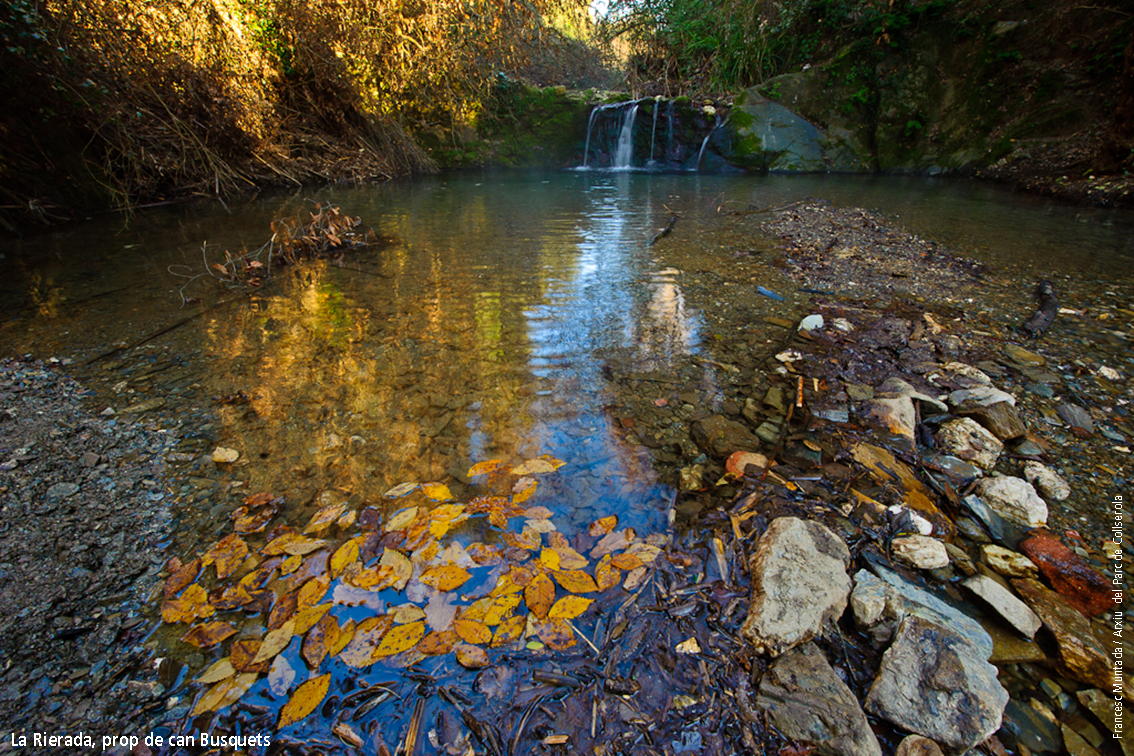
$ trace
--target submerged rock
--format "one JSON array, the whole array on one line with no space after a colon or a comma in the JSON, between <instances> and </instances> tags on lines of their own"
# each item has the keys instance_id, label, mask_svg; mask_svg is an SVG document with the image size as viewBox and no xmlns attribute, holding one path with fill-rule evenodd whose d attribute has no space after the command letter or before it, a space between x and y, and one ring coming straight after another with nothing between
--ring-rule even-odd
<instances>
[{"instance_id":1,"label":"submerged rock","mask_svg":"<svg viewBox=\"0 0 1134 756\"><path fill-rule=\"evenodd\" d=\"M907 616L899 626L894 642L884 655L879 672L868 693L864 706L867 711L912 732L931 738L950 751L962 752L985 740L1000 728L1002 715L1010 696L997 680L997 671L966 638L947 628L916 616Z\"/></svg>"},{"instance_id":2,"label":"submerged rock","mask_svg":"<svg viewBox=\"0 0 1134 756\"><path fill-rule=\"evenodd\" d=\"M806 643L783 654L771 666L763 678L756 703L758 707L767 711L769 721L789 739L812 743L817 752L831 756L881 756L882 751L859 703L849 688L836 674L821 651L812 643Z\"/></svg>"},{"instance_id":3,"label":"submerged rock","mask_svg":"<svg viewBox=\"0 0 1134 756\"><path fill-rule=\"evenodd\" d=\"M722 415L713 415L694 422L691 429L694 440L704 450L718 457L726 457L737 449L756 448L759 444L750 430L741 422L728 419Z\"/></svg>"},{"instance_id":4,"label":"submerged rock","mask_svg":"<svg viewBox=\"0 0 1134 756\"><path fill-rule=\"evenodd\" d=\"M821 634L826 624L836 621L846 608L851 585L846 570L850 557L848 549L841 539L820 523L792 517L782 517L773 521L760 540L751 561L752 591L748 616L742 629L742 635L760 652L776 656Z\"/></svg>"},{"instance_id":5,"label":"submerged rock","mask_svg":"<svg viewBox=\"0 0 1134 756\"><path fill-rule=\"evenodd\" d=\"M1112 598L1112 585L1108 580L1091 568L1085 560L1052 535L1045 533L1039 533L1021 543L1020 548L1037 566L1049 583L1070 604L1087 616L1093 616L1116 606Z\"/></svg>"},{"instance_id":6,"label":"submerged rock","mask_svg":"<svg viewBox=\"0 0 1134 756\"><path fill-rule=\"evenodd\" d=\"M1003 448L1002 442L971 418L960 418L945 423L939 428L935 438L938 445L945 453L972 462L985 470L991 469L995 464Z\"/></svg>"},{"instance_id":7,"label":"submerged rock","mask_svg":"<svg viewBox=\"0 0 1134 756\"><path fill-rule=\"evenodd\" d=\"M975 492L985 503L1002 517L1027 527L1041 527L1047 524L1048 512L1046 502L1038 496L1031 484L1022 479L1010 476L981 479L976 485Z\"/></svg>"}]
</instances>

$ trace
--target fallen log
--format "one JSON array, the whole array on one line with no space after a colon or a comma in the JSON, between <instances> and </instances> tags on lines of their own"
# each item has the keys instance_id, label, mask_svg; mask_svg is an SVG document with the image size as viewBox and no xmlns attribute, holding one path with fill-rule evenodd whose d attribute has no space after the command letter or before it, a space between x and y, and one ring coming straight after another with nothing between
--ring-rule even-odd
<instances>
[{"instance_id":1,"label":"fallen log","mask_svg":"<svg viewBox=\"0 0 1134 756\"><path fill-rule=\"evenodd\" d=\"M1054 286L1049 282L1045 280L1038 284L1036 292L1040 300L1040 307L1027 323L1023 326L1023 330L1031 337L1037 338L1043 335L1051 326L1058 312L1059 302L1055 295Z\"/></svg>"}]
</instances>

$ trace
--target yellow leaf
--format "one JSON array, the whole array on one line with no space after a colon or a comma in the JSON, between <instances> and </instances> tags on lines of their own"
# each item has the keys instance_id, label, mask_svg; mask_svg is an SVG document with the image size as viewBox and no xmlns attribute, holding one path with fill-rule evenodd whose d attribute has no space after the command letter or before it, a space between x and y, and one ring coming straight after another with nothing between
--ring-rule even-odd
<instances>
[{"instance_id":1,"label":"yellow leaf","mask_svg":"<svg viewBox=\"0 0 1134 756\"><path fill-rule=\"evenodd\" d=\"M208 648L216 645L236 633L236 628L228 622L216 621L194 626L180 639L183 641L199 648Z\"/></svg>"},{"instance_id":2,"label":"yellow leaf","mask_svg":"<svg viewBox=\"0 0 1134 756\"><path fill-rule=\"evenodd\" d=\"M268 544L262 551L266 555L288 554L301 556L316 550L326 544L326 540L309 538L295 532L281 535Z\"/></svg>"},{"instance_id":3,"label":"yellow leaf","mask_svg":"<svg viewBox=\"0 0 1134 756\"><path fill-rule=\"evenodd\" d=\"M386 529L391 532L404 529L412 525L417 518L419 511L419 507L411 507L395 514L387 524Z\"/></svg>"},{"instance_id":4,"label":"yellow leaf","mask_svg":"<svg viewBox=\"0 0 1134 756\"><path fill-rule=\"evenodd\" d=\"M512 473L521 476L526 476L536 474L544 474L554 472L556 468L551 463L544 459L531 459L513 468Z\"/></svg>"},{"instance_id":5,"label":"yellow leaf","mask_svg":"<svg viewBox=\"0 0 1134 756\"><path fill-rule=\"evenodd\" d=\"M398 485L388 491L383 495L387 498L398 498L408 494L417 489L418 485L419 484L406 482Z\"/></svg>"},{"instance_id":6,"label":"yellow leaf","mask_svg":"<svg viewBox=\"0 0 1134 756\"><path fill-rule=\"evenodd\" d=\"M429 529L432 536L439 539L448 532L451 527L462 522L468 518L464 511L464 505L443 504L433 509L429 514L430 520Z\"/></svg>"},{"instance_id":7,"label":"yellow leaf","mask_svg":"<svg viewBox=\"0 0 1134 756\"><path fill-rule=\"evenodd\" d=\"M396 626L386 634L374 652L374 658L380 658L400 653L415 647L425 634L425 624L422 620L408 624Z\"/></svg>"},{"instance_id":8,"label":"yellow leaf","mask_svg":"<svg viewBox=\"0 0 1134 756\"><path fill-rule=\"evenodd\" d=\"M478 622L483 622L494 601L493 597L489 596L478 600L461 610L459 614L460 619L470 620Z\"/></svg>"},{"instance_id":9,"label":"yellow leaf","mask_svg":"<svg viewBox=\"0 0 1134 756\"><path fill-rule=\"evenodd\" d=\"M572 630L565 620L549 620L548 622L540 623L535 626L536 634L548 647L554 650L562 650L575 646L575 638Z\"/></svg>"},{"instance_id":10,"label":"yellow leaf","mask_svg":"<svg viewBox=\"0 0 1134 756\"><path fill-rule=\"evenodd\" d=\"M632 570L642 566L642 559L635 554L631 553L623 553L611 556L611 561L613 565L621 570Z\"/></svg>"},{"instance_id":11,"label":"yellow leaf","mask_svg":"<svg viewBox=\"0 0 1134 756\"><path fill-rule=\"evenodd\" d=\"M301 720L313 712L324 699L329 688L332 674L328 673L308 680L298 687L289 700L281 709L277 728L282 728Z\"/></svg>"},{"instance_id":12,"label":"yellow leaf","mask_svg":"<svg viewBox=\"0 0 1134 756\"><path fill-rule=\"evenodd\" d=\"M295 634L300 635L305 633L321 621L324 616L328 612L332 605L327 603L309 607L300 612L295 619Z\"/></svg>"},{"instance_id":13,"label":"yellow leaf","mask_svg":"<svg viewBox=\"0 0 1134 756\"><path fill-rule=\"evenodd\" d=\"M544 548L541 552L539 559L542 564L549 570L558 570L560 567L560 556L555 550L548 548Z\"/></svg>"},{"instance_id":14,"label":"yellow leaf","mask_svg":"<svg viewBox=\"0 0 1134 756\"><path fill-rule=\"evenodd\" d=\"M332 577L337 577L342 574L348 565L359 560L360 551L358 542L355 538L347 541L337 548L332 557L330 563L330 569Z\"/></svg>"},{"instance_id":15,"label":"yellow leaf","mask_svg":"<svg viewBox=\"0 0 1134 756\"><path fill-rule=\"evenodd\" d=\"M327 654L327 646L339 636L339 628L337 620L333 615L325 614L310 631L305 638L301 647L301 655L305 659L312 669L317 669Z\"/></svg>"},{"instance_id":16,"label":"yellow leaf","mask_svg":"<svg viewBox=\"0 0 1134 756\"><path fill-rule=\"evenodd\" d=\"M448 501L454 498L449 489L446 485L439 483L426 483L421 486L424 494L429 498L435 501Z\"/></svg>"},{"instance_id":17,"label":"yellow leaf","mask_svg":"<svg viewBox=\"0 0 1134 756\"><path fill-rule=\"evenodd\" d=\"M354 525L357 519L357 510L351 510L346 512L338 519L336 523L340 528L347 529Z\"/></svg>"},{"instance_id":18,"label":"yellow leaf","mask_svg":"<svg viewBox=\"0 0 1134 756\"><path fill-rule=\"evenodd\" d=\"M325 506L315 513L304 529L303 534L316 533L327 528L347 510L346 503L339 503Z\"/></svg>"},{"instance_id":19,"label":"yellow leaf","mask_svg":"<svg viewBox=\"0 0 1134 756\"><path fill-rule=\"evenodd\" d=\"M310 579L302 585L298 592L297 605L297 611L302 611L311 607L319 603L325 595L330 583L330 576L325 574L323 576Z\"/></svg>"},{"instance_id":20,"label":"yellow leaf","mask_svg":"<svg viewBox=\"0 0 1134 756\"><path fill-rule=\"evenodd\" d=\"M526 617L522 616L513 616L502 622L497 628L494 634L490 646L497 647L514 642L520 638L526 625Z\"/></svg>"},{"instance_id":21,"label":"yellow leaf","mask_svg":"<svg viewBox=\"0 0 1134 756\"><path fill-rule=\"evenodd\" d=\"M513 612L519 604L521 600L520 594L518 593L505 594L495 598L486 613L483 620L484 624L491 627L499 624Z\"/></svg>"},{"instance_id":22,"label":"yellow leaf","mask_svg":"<svg viewBox=\"0 0 1134 756\"><path fill-rule=\"evenodd\" d=\"M525 586L531 582L532 576L531 572L524 568L520 567L513 567L500 578L489 595L497 596L521 592Z\"/></svg>"},{"instance_id":23,"label":"yellow leaf","mask_svg":"<svg viewBox=\"0 0 1134 756\"><path fill-rule=\"evenodd\" d=\"M457 639L455 632L450 630L432 632L423 638L416 648L417 652L425 656L436 656L449 653L452 649Z\"/></svg>"},{"instance_id":24,"label":"yellow leaf","mask_svg":"<svg viewBox=\"0 0 1134 756\"><path fill-rule=\"evenodd\" d=\"M354 620L350 619L344 624L339 627L338 633L333 640L329 639L327 643L327 655L333 658L337 656L349 643L352 640L357 628Z\"/></svg>"},{"instance_id":25,"label":"yellow leaf","mask_svg":"<svg viewBox=\"0 0 1134 756\"><path fill-rule=\"evenodd\" d=\"M420 607L414 604L407 603L398 606L390 607L388 611L394 618L395 625L403 625L423 620L427 617L425 611Z\"/></svg>"},{"instance_id":26,"label":"yellow leaf","mask_svg":"<svg viewBox=\"0 0 1134 756\"><path fill-rule=\"evenodd\" d=\"M596 566L595 571L595 578L597 586L600 591L605 591L612 587L617 586L621 579L621 573L619 569L612 564L612 556L608 554L602 557Z\"/></svg>"},{"instance_id":27,"label":"yellow leaf","mask_svg":"<svg viewBox=\"0 0 1134 756\"><path fill-rule=\"evenodd\" d=\"M357 587L372 590L381 590L391 585L396 579L393 568L385 565L376 565L378 566L363 570L352 576L351 582Z\"/></svg>"},{"instance_id":28,"label":"yellow leaf","mask_svg":"<svg viewBox=\"0 0 1134 756\"><path fill-rule=\"evenodd\" d=\"M301 556L295 555L294 556L290 556L281 563L280 568L280 575L283 576L289 575L295 572L302 565L303 559Z\"/></svg>"},{"instance_id":29,"label":"yellow leaf","mask_svg":"<svg viewBox=\"0 0 1134 756\"><path fill-rule=\"evenodd\" d=\"M537 488L537 482L534 478L528 477L522 477L513 485L512 492L512 502L515 504L520 504L529 499L535 492Z\"/></svg>"},{"instance_id":30,"label":"yellow leaf","mask_svg":"<svg viewBox=\"0 0 1134 756\"><path fill-rule=\"evenodd\" d=\"M382 638L393 624L393 618L388 615L381 615L374 617L370 617L358 624L353 637L348 645L340 654L340 658L351 667L362 668L372 664L375 659L375 652Z\"/></svg>"},{"instance_id":31,"label":"yellow leaf","mask_svg":"<svg viewBox=\"0 0 1134 756\"><path fill-rule=\"evenodd\" d=\"M550 578L545 574L539 574L524 589L524 597L527 607L538 619L545 619L554 601L555 595L555 587Z\"/></svg>"},{"instance_id":32,"label":"yellow leaf","mask_svg":"<svg viewBox=\"0 0 1134 756\"><path fill-rule=\"evenodd\" d=\"M233 574L249 553L247 545L236 533L227 536L215 544L205 557L205 563L215 563L218 580L222 580Z\"/></svg>"},{"instance_id":33,"label":"yellow leaf","mask_svg":"<svg viewBox=\"0 0 1134 756\"><path fill-rule=\"evenodd\" d=\"M589 535L593 537L597 537L605 535L613 530L618 525L618 519L616 515L611 515L600 519L591 524L588 530Z\"/></svg>"},{"instance_id":34,"label":"yellow leaf","mask_svg":"<svg viewBox=\"0 0 1134 756\"><path fill-rule=\"evenodd\" d=\"M470 573L456 565L450 564L433 568L424 573L420 578L421 582L434 587L440 591L451 591L462 585L472 577Z\"/></svg>"},{"instance_id":35,"label":"yellow leaf","mask_svg":"<svg viewBox=\"0 0 1134 756\"><path fill-rule=\"evenodd\" d=\"M566 570L573 570L585 568L589 562L587 559L569 546L555 546L555 551L559 557L560 565L559 569Z\"/></svg>"},{"instance_id":36,"label":"yellow leaf","mask_svg":"<svg viewBox=\"0 0 1134 756\"><path fill-rule=\"evenodd\" d=\"M475 463L467 472L467 477L472 477L485 474L492 473L507 467L505 460L497 459ZM503 472L507 472L506 468Z\"/></svg>"},{"instance_id":37,"label":"yellow leaf","mask_svg":"<svg viewBox=\"0 0 1134 756\"><path fill-rule=\"evenodd\" d=\"M459 638L470 644L481 645L489 643L492 638L492 632L486 625L472 620L462 619L457 619L453 621L452 628Z\"/></svg>"},{"instance_id":38,"label":"yellow leaf","mask_svg":"<svg viewBox=\"0 0 1134 756\"><path fill-rule=\"evenodd\" d=\"M228 656L224 657L209 667L196 681L201 684L212 684L231 677L235 675L235 670Z\"/></svg>"},{"instance_id":39,"label":"yellow leaf","mask_svg":"<svg viewBox=\"0 0 1134 756\"><path fill-rule=\"evenodd\" d=\"M551 608L548 613L548 618L554 620L566 620L573 619L584 613L594 600L573 595L567 596L557 601Z\"/></svg>"},{"instance_id":40,"label":"yellow leaf","mask_svg":"<svg viewBox=\"0 0 1134 756\"><path fill-rule=\"evenodd\" d=\"M598 587L592 577L588 574L582 571L576 570L565 570L553 573L556 582L566 590L572 593L585 593L598 591Z\"/></svg>"},{"instance_id":41,"label":"yellow leaf","mask_svg":"<svg viewBox=\"0 0 1134 756\"><path fill-rule=\"evenodd\" d=\"M526 518L538 520L541 519L548 519L553 516L553 512L547 508L542 506L536 506L524 510L523 514Z\"/></svg>"},{"instance_id":42,"label":"yellow leaf","mask_svg":"<svg viewBox=\"0 0 1134 756\"><path fill-rule=\"evenodd\" d=\"M256 655L252 661L253 665L272 659L285 649L289 645L294 634L295 618L289 620L281 627L266 634Z\"/></svg>"},{"instance_id":43,"label":"yellow leaf","mask_svg":"<svg viewBox=\"0 0 1134 756\"><path fill-rule=\"evenodd\" d=\"M393 571L395 579L392 585L394 589L400 591L404 589L412 577L413 571L413 566L409 558L400 552L390 548L386 548L380 560L380 565L390 567Z\"/></svg>"},{"instance_id":44,"label":"yellow leaf","mask_svg":"<svg viewBox=\"0 0 1134 756\"><path fill-rule=\"evenodd\" d=\"M261 640L251 639L233 641L230 650L230 661L237 672L261 674L267 673L270 667L270 660L254 664L253 660L262 644Z\"/></svg>"},{"instance_id":45,"label":"yellow leaf","mask_svg":"<svg viewBox=\"0 0 1134 756\"><path fill-rule=\"evenodd\" d=\"M198 584L194 583L182 593L181 597L164 602L162 606L162 616L164 621L168 623L191 623L196 619L203 619L215 615L215 608L208 603L208 596L204 588Z\"/></svg>"},{"instance_id":46,"label":"yellow leaf","mask_svg":"<svg viewBox=\"0 0 1134 756\"><path fill-rule=\"evenodd\" d=\"M551 466L553 470L557 470L566 464L565 462L546 454L541 455L540 459L546 462Z\"/></svg>"},{"instance_id":47,"label":"yellow leaf","mask_svg":"<svg viewBox=\"0 0 1134 756\"><path fill-rule=\"evenodd\" d=\"M256 682L258 675L254 673L247 673L224 679L217 683L198 700L190 716L195 717L203 713L218 711L231 705L240 699L247 690Z\"/></svg>"}]
</instances>

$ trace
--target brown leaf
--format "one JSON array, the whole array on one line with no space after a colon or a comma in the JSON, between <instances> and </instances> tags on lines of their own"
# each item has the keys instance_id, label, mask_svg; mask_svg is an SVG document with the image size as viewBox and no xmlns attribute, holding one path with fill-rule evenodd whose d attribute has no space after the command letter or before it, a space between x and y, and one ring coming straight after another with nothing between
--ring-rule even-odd
<instances>
[{"instance_id":1,"label":"brown leaf","mask_svg":"<svg viewBox=\"0 0 1134 756\"><path fill-rule=\"evenodd\" d=\"M563 620L553 620L537 624L535 628L537 636L552 650L564 650L575 645L576 641L571 627Z\"/></svg>"},{"instance_id":2,"label":"brown leaf","mask_svg":"<svg viewBox=\"0 0 1134 756\"><path fill-rule=\"evenodd\" d=\"M262 644L262 640L254 639L246 639L233 642L230 651L230 659L235 670L239 672L263 674L267 672L270 666L270 660L259 662L253 662Z\"/></svg>"},{"instance_id":3,"label":"brown leaf","mask_svg":"<svg viewBox=\"0 0 1134 756\"><path fill-rule=\"evenodd\" d=\"M392 567L385 565L377 565L370 568L362 570L351 576L351 583L360 588L376 591L382 590L392 585L398 579Z\"/></svg>"},{"instance_id":4,"label":"brown leaf","mask_svg":"<svg viewBox=\"0 0 1134 756\"><path fill-rule=\"evenodd\" d=\"M642 560L636 554L628 553L624 553L611 556L611 563L621 570L632 570L642 566Z\"/></svg>"},{"instance_id":5,"label":"brown leaf","mask_svg":"<svg viewBox=\"0 0 1134 756\"><path fill-rule=\"evenodd\" d=\"M199 648L208 648L216 645L236 633L236 628L228 622L220 621L215 621L192 627L181 639L183 641Z\"/></svg>"},{"instance_id":6,"label":"brown leaf","mask_svg":"<svg viewBox=\"0 0 1134 756\"><path fill-rule=\"evenodd\" d=\"M452 630L446 630L444 631L434 631L425 636L419 643L416 650L423 655L428 656L434 656L446 654L450 652L457 640L456 633Z\"/></svg>"},{"instance_id":7,"label":"brown leaf","mask_svg":"<svg viewBox=\"0 0 1134 756\"><path fill-rule=\"evenodd\" d=\"M277 629L269 631L264 637L260 647L252 661L255 664L270 660L287 648L294 636L295 620L288 620L284 625Z\"/></svg>"},{"instance_id":8,"label":"brown leaf","mask_svg":"<svg viewBox=\"0 0 1134 756\"><path fill-rule=\"evenodd\" d=\"M334 640L339 635L339 628L337 620L333 615L325 614L307 634L301 646L301 655L313 670L317 670L327 655L328 640Z\"/></svg>"},{"instance_id":9,"label":"brown leaf","mask_svg":"<svg viewBox=\"0 0 1134 756\"><path fill-rule=\"evenodd\" d=\"M292 619L295 614L297 609L298 599L296 592L292 592L280 597L273 607L269 616L267 626L268 630L276 630Z\"/></svg>"},{"instance_id":10,"label":"brown leaf","mask_svg":"<svg viewBox=\"0 0 1134 756\"><path fill-rule=\"evenodd\" d=\"M463 666L469 669L478 669L486 667L490 665L490 661L486 652L482 649L475 645L465 644L458 644L455 648L457 661Z\"/></svg>"},{"instance_id":11,"label":"brown leaf","mask_svg":"<svg viewBox=\"0 0 1134 756\"><path fill-rule=\"evenodd\" d=\"M621 573L619 569L612 564L612 556L608 554L602 557L596 566L595 571L595 581L600 591L605 591L612 587L617 586L621 579Z\"/></svg>"},{"instance_id":12,"label":"brown leaf","mask_svg":"<svg viewBox=\"0 0 1134 756\"><path fill-rule=\"evenodd\" d=\"M227 536L215 544L205 557L205 563L212 563L216 565L217 580L222 580L234 573L249 553L247 545L240 536L234 533Z\"/></svg>"},{"instance_id":13,"label":"brown leaf","mask_svg":"<svg viewBox=\"0 0 1134 756\"><path fill-rule=\"evenodd\" d=\"M282 728L301 720L313 712L324 699L329 688L332 674L328 673L308 680L298 687L289 700L281 709L277 728Z\"/></svg>"},{"instance_id":14,"label":"brown leaf","mask_svg":"<svg viewBox=\"0 0 1134 756\"><path fill-rule=\"evenodd\" d=\"M240 699L257 680L258 675L253 673L245 673L222 680L203 694L194 707L190 716L195 717L203 713L218 711L231 705Z\"/></svg>"},{"instance_id":15,"label":"brown leaf","mask_svg":"<svg viewBox=\"0 0 1134 756\"><path fill-rule=\"evenodd\" d=\"M492 638L492 631L485 625L476 621L464 619L455 619L452 625L453 629L459 637L467 643L481 645L489 643Z\"/></svg>"},{"instance_id":16,"label":"brown leaf","mask_svg":"<svg viewBox=\"0 0 1134 756\"><path fill-rule=\"evenodd\" d=\"M330 609L332 605L327 603L309 607L300 612L296 617L295 623L295 632L298 636L304 634L322 620L322 619Z\"/></svg>"},{"instance_id":17,"label":"brown leaf","mask_svg":"<svg viewBox=\"0 0 1134 756\"><path fill-rule=\"evenodd\" d=\"M202 563L201 559L197 558L182 566L167 578L163 587L163 591L166 598L171 598L175 596L188 586L193 583L201 571Z\"/></svg>"},{"instance_id":18,"label":"brown leaf","mask_svg":"<svg viewBox=\"0 0 1134 756\"><path fill-rule=\"evenodd\" d=\"M512 616L501 623L496 629L490 645L496 647L514 642L520 638L526 626L526 617L522 616Z\"/></svg>"},{"instance_id":19,"label":"brown leaf","mask_svg":"<svg viewBox=\"0 0 1134 756\"><path fill-rule=\"evenodd\" d=\"M550 578L545 574L540 574L534 578L528 586L524 588L524 596L527 607L537 618L544 619L553 604L556 590Z\"/></svg>"},{"instance_id":20,"label":"brown leaf","mask_svg":"<svg viewBox=\"0 0 1134 756\"><path fill-rule=\"evenodd\" d=\"M522 477L513 485L512 492L512 503L519 505L533 496L538 486L536 479L529 477Z\"/></svg>"},{"instance_id":21,"label":"brown leaf","mask_svg":"<svg viewBox=\"0 0 1134 756\"><path fill-rule=\"evenodd\" d=\"M424 573L420 578L421 582L434 587L440 591L452 591L464 584L472 577L471 573L456 565L449 564L433 568Z\"/></svg>"},{"instance_id":22,"label":"brown leaf","mask_svg":"<svg viewBox=\"0 0 1134 756\"><path fill-rule=\"evenodd\" d=\"M297 610L302 611L313 606L323 599L329 587L330 581L330 575L323 575L325 576L313 578L304 583L298 592Z\"/></svg>"},{"instance_id":23,"label":"brown leaf","mask_svg":"<svg viewBox=\"0 0 1134 756\"><path fill-rule=\"evenodd\" d=\"M316 512L303 530L303 534L317 533L327 528L345 512L347 508L346 503L339 503L325 506Z\"/></svg>"},{"instance_id":24,"label":"brown leaf","mask_svg":"<svg viewBox=\"0 0 1134 756\"><path fill-rule=\"evenodd\" d=\"M588 529L588 534L594 537L599 537L605 535L610 532L617 526L618 520L617 515L611 515L600 519L592 523Z\"/></svg>"}]
</instances>

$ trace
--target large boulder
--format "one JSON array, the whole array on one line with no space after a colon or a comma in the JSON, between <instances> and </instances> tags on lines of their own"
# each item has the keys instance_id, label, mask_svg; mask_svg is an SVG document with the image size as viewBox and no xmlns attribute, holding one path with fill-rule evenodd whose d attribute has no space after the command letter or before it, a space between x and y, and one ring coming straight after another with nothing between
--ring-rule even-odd
<instances>
[{"instance_id":1,"label":"large boulder","mask_svg":"<svg viewBox=\"0 0 1134 756\"><path fill-rule=\"evenodd\" d=\"M825 136L817 127L787 108L760 95L755 88L751 88L738 97L726 120L726 129L732 136L730 162L749 170L779 172L826 172L827 168L821 144Z\"/></svg>"},{"instance_id":2,"label":"large boulder","mask_svg":"<svg viewBox=\"0 0 1134 756\"><path fill-rule=\"evenodd\" d=\"M756 702L757 707L766 711L769 721L788 738L813 744L818 753L830 756L881 756L882 751L857 699L845 683L836 674L821 651L812 643L807 643L785 653L775 661L764 675Z\"/></svg>"},{"instance_id":3,"label":"large boulder","mask_svg":"<svg viewBox=\"0 0 1134 756\"><path fill-rule=\"evenodd\" d=\"M947 751L961 753L984 741L1000 728L1004 709L1010 696L997 680L997 669L986 661L987 657L965 638L949 629L915 616L907 616L901 623L893 643L884 655L878 674L871 686L865 701L866 711L889 721L904 729L933 739Z\"/></svg>"},{"instance_id":4,"label":"large boulder","mask_svg":"<svg viewBox=\"0 0 1134 756\"><path fill-rule=\"evenodd\" d=\"M826 625L837 621L847 606L851 583L846 571L851 556L844 542L821 523L790 517L782 517L773 521L760 540L750 563L752 590L748 616L742 629L742 635L760 652L776 656L821 634Z\"/></svg>"}]
</instances>

